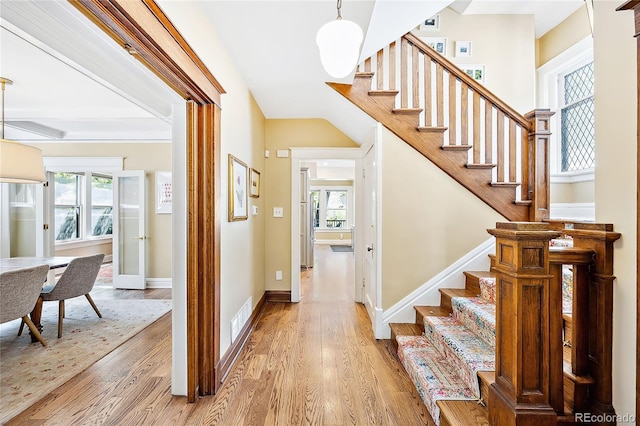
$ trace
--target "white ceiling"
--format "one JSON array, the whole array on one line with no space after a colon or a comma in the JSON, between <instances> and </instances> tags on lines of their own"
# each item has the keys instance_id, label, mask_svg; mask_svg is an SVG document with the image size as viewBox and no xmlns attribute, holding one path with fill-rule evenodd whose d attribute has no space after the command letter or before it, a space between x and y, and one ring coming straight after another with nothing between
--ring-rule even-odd
<instances>
[{"instance_id":1,"label":"white ceiling","mask_svg":"<svg viewBox=\"0 0 640 426\"><path fill-rule=\"evenodd\" d=\"M169 140L171 105L182 101L166 85L107 37L66 1L2 1L0 5L0 75L15 82L5 90L6 138L24 141L61 140L68 141L140 141ZM357 142L363 140L373 120L325 85L329 78L322 69L315 44L315 33L321 25L336 17L335 1L326 0L306 1L186 1L156 0L187 39L198 36L198 29L183 19L185 8L198 8L206 22L213 26L267 118L325 118ZM422 21L445 7L451 1L379 0L343 1L342 16L359 24L366 34L362 52L363 58L415 27ZM583 0L542 1L520 0L457 0L450 6L461 13L535 13L537 33L544 33L582 5ZM15 130L12 126L36 128L37 133Z\"/></svg>"}]
</instances>

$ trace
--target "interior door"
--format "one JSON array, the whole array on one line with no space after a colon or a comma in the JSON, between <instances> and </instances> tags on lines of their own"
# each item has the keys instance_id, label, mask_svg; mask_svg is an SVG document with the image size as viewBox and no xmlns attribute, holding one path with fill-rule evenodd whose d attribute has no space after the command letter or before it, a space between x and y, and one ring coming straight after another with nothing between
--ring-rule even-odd
<instances>
[{"instance_id":1,"label":"interior door","mask_svg":"<svg viewBox=\"0 0 640 426\"><path fill-rule=\"evenodd\" d=\"M378 247L377 236L377 195L376 191L377 185L376 177L375 148L374 144L365 155L363 162L363 221L360 233L364 247L363 262L363 301L371 319L375 319L375 309L377 305L377 251Z\"/></svg>"},{"instance_id":2,"label":"interior door","mask_svg":"<svg viewBox=\"0 0 640 426\"><path fill-rule=\"evenodd\" d=\"M114 212L113 213L113 284L114 288L131 289L144 289L146 280L146 208L145 204L146 196L146 183L144 171L118 171L113 177Z\"/></svg>"}]
</instances>

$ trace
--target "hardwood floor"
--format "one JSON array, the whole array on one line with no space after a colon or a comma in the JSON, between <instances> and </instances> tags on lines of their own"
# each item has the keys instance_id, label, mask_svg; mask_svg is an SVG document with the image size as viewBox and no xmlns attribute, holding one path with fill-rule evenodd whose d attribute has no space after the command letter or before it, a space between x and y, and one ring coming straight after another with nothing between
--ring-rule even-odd
<instances>
[{"instance_id":1,"label":"hardwood floor","mask_svg":"<svg viewBox=\"0 0 640 426\"><path fill-rule=\"evenodd\" d=\"M397 360L391 341L375 341L367 313L363 306L353 302L353 253L332 253L328 246L319 246L316 251L316 268L301 271L301 303L268 303L255 329L217 395L201 398L196 404L188 404L185 397L173 397L170 393L171 355L171 316L166 315L122 346L13 420L8 425L86 425L303 425L434 425L413 385Z\"/></svg>"}]
</instances>

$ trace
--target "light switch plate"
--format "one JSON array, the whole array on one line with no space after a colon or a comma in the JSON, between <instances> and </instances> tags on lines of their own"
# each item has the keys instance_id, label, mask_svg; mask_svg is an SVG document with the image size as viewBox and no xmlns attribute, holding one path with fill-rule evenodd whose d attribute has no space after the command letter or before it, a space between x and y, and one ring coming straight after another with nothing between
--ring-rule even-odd
<instances>
[{"instance_id":1,"label":"light switch plate","mask_svg":"<svg viewBox=\"0 0 640 426\"><path fill-rule=\"evenodd\" d=\"M283 207L274 207L273 210L273 217L282 218L283 216Z\"/></svg>"},{"instance_id":2,"label":"light switch plate","mask_svg":"<svg viewBox=\"0 0 640 426\"><path fill-rule=\"evenodd\" d=\"M277 150L276 155L279 158L285 158L289 157L289 151L287 150Z\"/></svg>"}]
</instances>

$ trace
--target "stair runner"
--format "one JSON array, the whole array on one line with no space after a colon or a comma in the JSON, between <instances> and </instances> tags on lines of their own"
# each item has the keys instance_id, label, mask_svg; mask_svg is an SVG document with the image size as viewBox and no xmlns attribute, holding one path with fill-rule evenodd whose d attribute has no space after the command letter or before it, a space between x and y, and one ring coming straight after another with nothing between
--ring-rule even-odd
<instances>
[{"instance_id":1,"label":"stair runner","mask_svg":"<svg viewBox=\"0 0 640 426\"><path fill-rule=\"evenodd\" d=\"M479 281L481 293L476 297L451 297L452 313L448 316L424 316L424 334L419 336L396 336L399 358L411 378L427 408L436 424L440 425L440 412L437 400L480 400L478 371L495 371L495 320L496 316L495 295L495 278L481 277ZM563 273L563 310L570 313L573 276L570 268L564 268ZM552 246L571 247L571 241L556 240Z\"/></svg>"}]
</instances>

